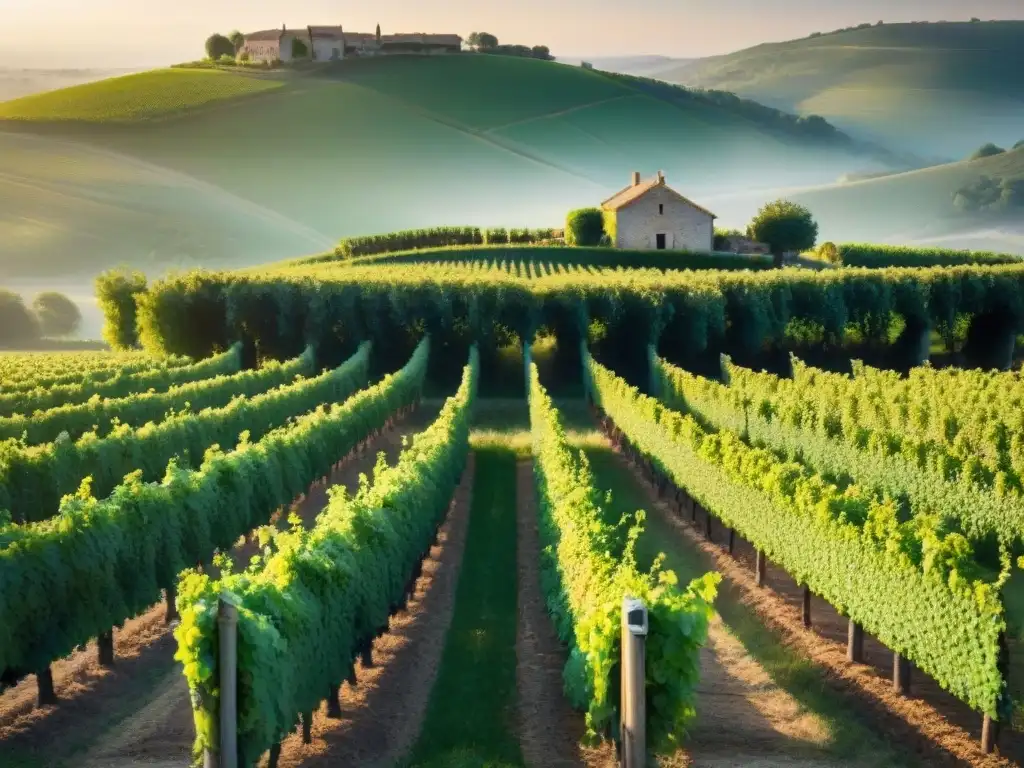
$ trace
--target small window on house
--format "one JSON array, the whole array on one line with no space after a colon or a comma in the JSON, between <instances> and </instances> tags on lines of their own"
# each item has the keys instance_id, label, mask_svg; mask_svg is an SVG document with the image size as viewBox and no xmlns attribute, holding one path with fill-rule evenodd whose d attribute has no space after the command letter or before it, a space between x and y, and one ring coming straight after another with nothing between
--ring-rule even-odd
<instances>
[{"instance_id":1,"label":"small window on house","mask_svg":"<svg viewBox=\"0 0 1024 768\"><path fill-rule=\"evenodd\" d=\"M659 204L659 214L662 215L663 215L664 211L664 206L663 204Z\"/></svg>"}]
</instances>

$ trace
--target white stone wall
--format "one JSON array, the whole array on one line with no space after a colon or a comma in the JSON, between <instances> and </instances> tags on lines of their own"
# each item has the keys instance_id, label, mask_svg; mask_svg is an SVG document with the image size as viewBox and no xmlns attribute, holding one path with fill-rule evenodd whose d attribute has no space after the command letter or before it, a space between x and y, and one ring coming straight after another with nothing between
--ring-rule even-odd
<instances>
[{"instance_id":1,"label":"white stone wall","mask_svg":"<svg viewBox=\"0 0 1024 768\"><path fill-rule=\"evenodd\" d=\"M269 62L280 58L279 42L276 40L259 40L245 43L242 50L247 53L250 61L264 61ZM289 52L290 54L290 42L288 42Z\"/></svg>"},{"instance_id":2,"label":"white stone wall","mask_svg":"<svg viewBox=\"0 0 1024 768\"><path fill-rule=\"evenodd\" d=\"M651 190L640 199L617 211L616 238L616 247L627 249L656 249L656 234L662 233L666 235L666 249L711 252L713 247L713 237L714 221L713 217L686 204L665 188L659 187Z\"/></svg>"},{"instance_id":3,"label":"white stone wall","mask_svg":"<svg viewBox=\"0 0 1024 768\"><path fill-rule=\"evenodd\" d=\"M344 43L339 39L314 37L314 57L316 61L321 62L344 59Z\"/></svg>"}]
</instances>

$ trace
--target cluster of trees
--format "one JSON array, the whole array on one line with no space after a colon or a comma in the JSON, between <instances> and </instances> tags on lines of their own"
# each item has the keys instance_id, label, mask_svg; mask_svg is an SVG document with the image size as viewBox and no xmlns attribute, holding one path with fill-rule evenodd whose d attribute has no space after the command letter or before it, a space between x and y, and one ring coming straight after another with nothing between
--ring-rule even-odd
<instances>
[{"instance_id":1,"label":"cluster of trees","mask_svg":"<svg viewBox=\"0 0 1024 768\"><path fill-rule=\"evenodd\" d=\"M953 196L954 204L958 210L968 213L977 213L981 212L998 214L1024 211L1024 178L997 178L982 175L978 180L959 189Z\"/></svg>"},{"instance_id":2,"label":"cluster of trees","mask_svg":"<svg viewBox=\"0 0 1024 768\"><path fill-rule=\"evenodd\" d=\"M78 306L65 295L55 292L44 292L37 295L30 306L26 306L23 298L18 294L0 289L0 344L22 344L38 340L43 337L64 337L72 335L81 324L81 314Z\"/></svg>"},{"instance_id":3,"label":"cluster of trees","mask_svg":"<svg viewBox=\"0 0 1024 768\"><path fill-rule=\"evenodd\" d=\"M472 32L466 40L467 45L476 52L525 57L551 61L555 60L547 46L540 45L531 47L522 45L499 44L498 38L492 34L485 32Z\"/></svg>"},{"instance_id":4,"label":"cluster of trees","mask_svg":"<svg viewBox=\"0 0 1024 768\"><path fill-rule=\"evenodd\" d=\"M205 45L206 54L209 59L215 61L226 58L235 59L244 44L244 35L236 29L227 35L216 33L207 38Z\"/></svg>"},{"instance_id":5,"label":"cluster of trees","mask_svg":"<svg viewBox=\"0 0 1024 768\"><path fill-rule=\"evenodd\" d=\"M818 236L819 228L810 211L802 205L781 199L770 202L763 206L748 225L745 233L735 230L716 230L713 247L718 248L728 236L742 235L769 246L776 267L782 267L785 253L806 251L814 247ZM565 231L565 245L590 247L610 244L610 237L605 228L604 213L598 207L571 210L567 216Z\"/></svg>"}]
</instances>

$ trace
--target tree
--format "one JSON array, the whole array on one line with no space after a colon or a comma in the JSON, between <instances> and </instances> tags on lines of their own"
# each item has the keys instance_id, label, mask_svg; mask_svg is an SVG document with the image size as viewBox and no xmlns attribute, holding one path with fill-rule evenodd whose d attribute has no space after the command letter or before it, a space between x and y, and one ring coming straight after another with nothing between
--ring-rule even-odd
<instances>
[{"instance_id":1,"label":"tree","mask_svg":"<svg viewBox=\"0 0 1024 768\"><path fill-rule=\"evenodd\" d=\"M379 24L377 24L376 27L376 40L379 45L381 41L381 29Z\"/></svg>"},{"instance_id":2,"label":"tree","mask_svg":"<svg viewBox=\"0 0 1024 768\"><path fill-rule=\"evenodd\" d=\"M597 208L585 208L570 211L567 217L565 231L565 243L570 246L600 246L604 233L604 220L602 211Z\"/></svg>"},{"instance_id":3,"label":"tree","mask_svg":"<svg viewBox=\"0 0 1024 768\"><path fill-rule=\"evenodd\" d=\"M81 313L77 305L65 295L57 292L44 292L37 295L32 304L32 310L38 320L42 335L49 337L57 337L70 336L79 328L82 319Z\"/></svg>"},{"instance_id":4,"label":"tree","mask_svg":"<svg viewBox=\"0 0 1024 768\"><path fill-rule=\"evenodd\" d=\"M998 155L1005 153L1004 149L990 142L984 145L977 150L970 156L969 160L975 160Z\"/></svg>"},{"instance_id":5,"label":"tree","mask_svg":"<svg viewBox=\"0 0 1024 768\"><path fill-rule=\"evenodd\" d=\"M301 40L297 38L292 38L292 58L304 58L308 56L309 52L308 46Z\"/></svg>"},{"instance_id":6,"label":"tree","mask_svg":"<svg viewBox=\"0 0 1024 768\"><path fill-rule=\"evenodd\" d=\"M818 233L818 226L808 209L798 204L783 200L776 200L763 206L748 226L748 237L768 245L772 253L776 267L782 267L784 253L791 251L801 251L809 249L815 245Z\"/></svg>"},{"instance_id":7,"label":"tree","mask_svg":"<svg viewBox=\"0 0 1024 768\"><path fill-rule=\"evenodd\" d=\"M816 252L819 259L827 263L835 265L841 264L842 258L839 250L833 242L825 242L818 247Z\"/></svg>"},{"instance_id":8,"label":"tree","mask_svg":"<svg viewBox=\"0 0 1024 768\"><path fill-rule=\"evenodd\" d=\"M138 334L136 322L137 314L137 296L146 293L147 282L144 274L136 271L118 270L111 270L96 277L95 285L98 302L105 318L103 337L114 349L126 349L136 346L138 342Z\"/></svg>"},{"instance_id":9,"label":"tree","mask_svg":"<svg viewBox=\"0 0 1024 768\"><path fill-rule=\"evenodd\" d=\"M497 37L489 33L483 32L472 32L467 39L467 43L475 50L480 51L485 51L492 50L498 47L499 42Z\"/></svg>"},{"instance_id":10,"label":"tree","mask_svg":"<svg viewBox=\"0 0 1024 768\"><path fill-rule=\"evenodd\" d=\"M532 58L543 60L553 60L548 46L540 45L531 47Z\"/></svg>"},{"instance_id":11,"label":"tree","mask_svg":"<svg viewBox=\"0 0 1024 768\"><path fill-rule=\"evenodd\" d=\"M231 40L220 34L212 34L206 41L205 46L207 57L212 60L219 60L223 55L235 57L235 47Z\"/></svg>"},{"instance_id":12,"label":"tree","mask_svg":"<svg viewBox=\"0 0 1024 768\"><path fill-rule=\"evenodd\" d=\"M22 344L39 339L39 328L37 320L25 305L21 296L5 290L0 290L0 343L9 344Z\"/></svg>"},{"instance_id":13,"label":"tree","mask_svg":"<svg viewBox=\"0 0 1024 768\"><path fill-rule=\"evenodd\" d=\"M228 38L231 42L234 48L236 54L241 51L245 43L244 35L239 30L233 30L228 36Z\"/></svg>"},{"instance_id":14,"label":"tree","mask_svg":"<svg viewBox=\"0 0 1024 768\"><path fill-rule=\"evenodd\" d=\"M1022 140L1013 145L1013 149L1016 150L1020 149L1024 149L1024 140Z\"/></svg>"}]
</instances>

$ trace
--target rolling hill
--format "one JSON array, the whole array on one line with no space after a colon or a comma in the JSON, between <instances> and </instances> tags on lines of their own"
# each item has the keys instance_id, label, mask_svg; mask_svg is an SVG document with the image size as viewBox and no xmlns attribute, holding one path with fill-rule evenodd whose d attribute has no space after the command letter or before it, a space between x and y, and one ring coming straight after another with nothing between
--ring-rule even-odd
<instances>
[{"instance_id":1,"label":"rolling hill","mask_svg":"<svg viewBox=\"0 0 1024 768\"><path fill-rule=\"evenodd\" d=\"M823 184L846 172L881 168L878 159L855 151L843 136L814 143L712 102L667 100L600 73L555 63L507 57L468 56L355 60L308 72L246 73L200 70L167 70L111 80L0 104L0 276L91 274L114 263L129 262L156 270L187 263L234 266L317 252L343 236L447 223L518 226L559 225L569 208L595 204L625 184L630 172L665 170L670 183L697 200L754 187Z\"/></svg>"},{"instance_id":2,"label":"rolling hill","mask_svg":"<svg viewBox=\"0 0 1024 768\"><path fill-rule=\"evenodd\" d=\"M855 135L899 149L955 160L963 158L987 140L1010 146L1024 138L1024 21L888 24L836 32L788 42L761 45L724 56L708 58L660 72L659 78L692 86L731 91L781 109L802 114L818 114Z\"/></svg>"},{"instance_id":3,"label":"rolling hill","mask_svg":"<svg viewBox=\"0 0 1024 768\"><path fill-rule=\"evenodd\" d=\"M955 204L954 197L959 190L984 178L1015 181L1024 185L1024 145L1017 149L999 155L858 181L790 192L787 196L808 206L820 224L824 238L839 241L871 240L896 244L908 242L946 243L951 246L1002 251L1024 254L1024 202L1020 198L1015 209L970 216Z\"/></svg>"}]
</instances>

